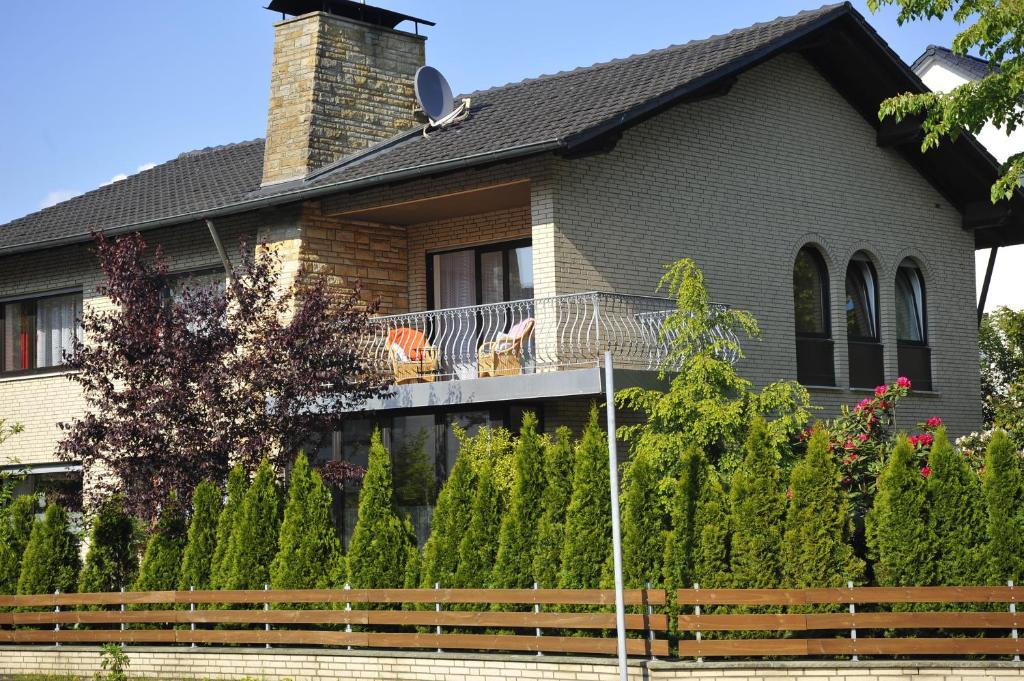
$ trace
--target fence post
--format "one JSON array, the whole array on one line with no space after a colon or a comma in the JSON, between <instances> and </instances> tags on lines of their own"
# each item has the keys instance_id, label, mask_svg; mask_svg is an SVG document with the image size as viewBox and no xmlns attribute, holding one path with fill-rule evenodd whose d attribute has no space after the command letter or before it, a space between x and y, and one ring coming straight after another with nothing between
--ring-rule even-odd
<instances>
[{"instance_id":1,"label":"fence post","mask_svg":"<svg viewBox=\"0 0 1024 681\"><path fill-rule=\"evenodd\" d=\"M853 626L850 631L850 636L853 643L854 650L856 650L857 631L855 627L855 621L852 621ZM852 600L852 592L851 595L851 601L849 604L849 612L851 615L851 620L855 620L856 610L854 602ZM848 581L848 589L852 591L854 587L853 581ZM853 653L852 657L852 661L856 662L859 661L859 656Z\"/></svg>"},{"instance_id":2,"label":"fence post","mask_svg":"<svg viewBox=\"0 0 1024 681\"><path fill-rule=\"evenodd\" d=\"M657 659L654 653L655 632L651 625L653 618L654 611L650 601L650 597L649 593L651 589L651 583L648 581L645 582L645 598L647 601L646 611L647 617L646 627L648 631L648 637L651 648L651 660L655 660Z\"/></svg>"},{"instance_id":3,"label":"fence post","mask_svg":"<svg viewBox=\"0 0 1024 681\"><path fill-rule=\"evenodd\" d=\"M126 605L124 599L125 587L122 586L120 589L120 593L122 594L122 601L120 605L119 609L122 614L122 618L120 624L120 630L122 633L122 639L119 645L123 648L126 644L123 637L123 633L126 628L126 624L124 620L123 614L126 610Z\"/></svg>"},{"instance_id":4,"label":"fence post","mask_svg":"<svg viewBox=\"0 0 1024 681\"><path fill-rule=\"evenodd\" d=\"M533 608L533 612L538 615L541 611L539 602L535 602ZM542 630L538 625L535 629L536 634L537 638L542 636ZM539 587L538 583L535 581L533 584L534 591L537 591ZM542 657L543 653L541 650L537 650L536 655Z\"/></svg>"},{"instance_id":5,"label":"fence post","mask_svg":"<svg viewBox=\"0 0 1024 681\"><path fill-rule=\"evenodd\" d=\"M195 603L190 601L189 607L190 613L194 613L195 609ZM190 629L193 633L193 637L194 636L195 627L196 629L194 618L190 625ZM189 647L196 648L196 643L194 637ZM194 585L190 585L189 589L190 593L194 592Z\"/></svg>"},{"instance_id":6,"label":"fence post","mask_svg":"<svg viewBox=\"0 0 1024 681\"><path fill-rule=\"evenodd\" d=\"M345 612L352 612L352 605L350 601L345 603ZM351 621L346 623L345 630L346 633L351 633L352 631ZM346 582L342 588L347 591L351 589L351 585ZM352 650L351 644L350 646L346 646L347 650Z\"/></svg>"},{"instance_id":7,"label":"fence post","mask_svg":"<svg viewBox=\"0 0 1024 681\"><path fill-rule=\"evenodd\" d=\"M442 632L442 626L438 623L435 628L435 632L439 637ZM435 612L439 613L441 610L441 604L438 600L435 604ZM439 590L440 586L439 582L435 582L434 587L435 591ZM437 650L438 654L439 653L443 652L440 646Z\"/></svg>"},{"instance_id":8,"label":"fence post","mask_svg":"<svg viewBox=\"0 0 1024 681\"><path fill-rule=\"evenodd\" d=\"M1017 610L1015 600L1014 584L1013 580L1008 580L1007 585L1011 591L1009 609L1009 611L1012 615L1016 615ZM1014 627L1011 632L1012 639L1017 640L1018 638L1018 630L1016 626L1016 617L1014 616L1013 621ZM1015 654L1012 661L1020 662L1020 654Z\"/></svg>"},{"instance_id":9,"label":"fence post","mask_svg":"<svg viewBox=\"0 0 1024 681\"><path fill-rule=\"evenodd\" d=\"M60 629L60 625L59 621L55 623L54 631L59 633ZM60 607L58 603L55 607L55 613L60 613ZM59 647L61 645L59 641L55 639L55 647ZM60 594L60 589L56 589L54 593L59 596Z\"/></svg>"},{"instance_id":10,"label":"fence post","mask_svg":"<svg viewBox=\"0 0 1024 681\"><path fill-rule=\"evenodd\" d=\"M264 612L269 611L270 607L269 602L264 602ZM271 626L269 622L265 622L265 631L269 633ZM269 584L265 582L264 589L265 592L269 590ZM271 648L271 644L268 642L264 645L267 649Z\"/></svg>"},{"instance_id":11,"label":"fence post","mask_svg":"<svg viewBox=\"0 0 1024 681\"><path fill-rule=\"evenodd\" d=\"M698 622L698 627L695 633L695 638L698 643L702 640L702 636L699 620ZM701 614L701 607L699 601L694 607L694 614L698 619ZM699 644L698 647L698 655L695 660L699 663L703 662L703 658L699 654ZM694 590L698 591L700 587L698 583L694 583Z\"/></svg>"}]
</instances>

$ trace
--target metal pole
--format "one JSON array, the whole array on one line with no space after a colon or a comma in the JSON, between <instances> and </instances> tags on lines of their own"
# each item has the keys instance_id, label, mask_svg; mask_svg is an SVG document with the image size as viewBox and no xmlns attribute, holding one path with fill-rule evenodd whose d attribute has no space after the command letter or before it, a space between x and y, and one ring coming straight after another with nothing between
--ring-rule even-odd
<instances>
[{"instance_id":1,"label":"metal pole","mask_svg":"<svg viewBox=\"0 0 1024 681\"><path fill-rule=\"evenodd\" d=\"M192 633L193 639L190 647L195 648L196 644L194 636L195 628L196 628L194 616L195 608L195 603L190 601L189 608L190 612L190 616L192 620L190 624L190 630ZM189 590L191 595L194 590L194 586L190 586Z\"/></svg>"},{"instance_id":2,"label":"metal pole","mask_svg":"<svg viewBox=\"0 0 1024 681\"><path fill-rule=\"evenodd\" d=\"M269 633L271 628L270 622L265 622L265 632ZM270 606L269 602L264 602L264 611L269 611ZM269 584L265 582L264 589L265 592L269 590ZM268 642L264 645L267 649L271 648L271 644Z\"/></svg>"},{"instance_id":3,"label":"metal pole","mask_svg":"<svg viewBox=\"0 0 1024 681\"><path fill-rule=\"evenodd\" d=\"M851 616L851 623L854 624L850 631L850 636L854 650L856 650L857 630L855 626L855 623L856 608L851 595L851 601L849 604L849 612ZM854 581L848 581L848 589L852 591L854 587ZM853 653L852 658L854 662L859 661L859 656Z\"/></svg>"},{"instance_id":4,"label":"metal pole","mask_svg":"<svg viewBox=\"0 0 1024 681\"><path fill-rule=\"evenodd\" d=\"M1009 605L1009 612L1013 615L1014 625L1015 625L1011 632L1012 639L1016 641L1018 638L1018 629L1016 626L1016 614L1017 612L1015 600L1015 594L1013 590L1014 586L1013 580L1008 580L1007 585L1011 590L1011 601ZM1016 654L1013 658L1013 661L1020 662L1020 655Z\"/></svg>"},{"instance_id":5,"label":"metal pole","mask_svg":"<svg viewBox=\"0 0 1024 681\"><path fill-rule=\"evenodd\" d=\"M609 472L613 549L613 558L616 610L617 648L620 677L621 681L627 681L628 677L624 604L624 589L623 584L621 538L618 491L617 458L613 368L612 352L606 351L604 356L609 460Z\"/></svg>"},{"instance_id":6,"label":"metal pole","mask_svg":"<svg viewBox=\"0 0 1024 681\"><path fill-rule=\"evenodd\" d=\"M57 635L60 631L60 624L58 620L54 625L55 637L55 647L60 647L60 643ZM55 613L59 613L61 612L59 603L55 607ZM60 595L60 589L56 589L54 593L58 596Z\"/></svg>"}]
</instances>

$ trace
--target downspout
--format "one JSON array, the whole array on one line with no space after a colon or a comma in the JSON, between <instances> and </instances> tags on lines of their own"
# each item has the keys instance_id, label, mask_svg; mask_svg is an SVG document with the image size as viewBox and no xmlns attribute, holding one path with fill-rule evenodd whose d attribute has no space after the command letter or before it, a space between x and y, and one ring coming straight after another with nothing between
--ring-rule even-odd
<instances>
[{"instance_id":1,"label":"downspout","mask_svg":"<svg viewBox=\"0 0 1024 681\"><path fill-rule=\"evenodd\" d=\"M209 230L216 249L221 259L225 272L229 277L232 288L236 287L236 282L234 272L215 226L212 220L207 218L205 222Z\"/></svg>"},{"instance_id":2,"label":"downspout","mask_svg":"<svg viewBox=\"0 0 1024 681\"><path fill-rule=\"evenodd\" d=\"M981 326L991 281L994 265L999 248L999 246L993 246L991 249L978 305L977 316L978 325Z\"/></svg>"}]
</instances>

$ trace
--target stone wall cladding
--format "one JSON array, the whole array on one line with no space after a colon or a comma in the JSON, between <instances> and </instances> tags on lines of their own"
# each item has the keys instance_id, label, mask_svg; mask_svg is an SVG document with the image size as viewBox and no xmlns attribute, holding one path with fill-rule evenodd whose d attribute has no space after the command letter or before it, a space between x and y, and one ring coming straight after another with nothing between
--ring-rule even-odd
<instances>
[{"instance_id":1,"label":"stone wall cladding","mask_svg":"<svg viewBox=\"0 0 1024 681\"><path fill-rule=\"evenodd\" d=\"M814 398L830 414L868 394L849 390L844 317L846 263L857 250L865 250L874 258L879 277L881 324L887 381L897 378L894 285L896 269L905 256L916 258L925 276L935 395L911 397L900 411L900 426L908 427L934 413L944 417L955 435L980 427L973 235L961 229L959 213L895 151L876 147L874 129L801 56L779 56L745 74L726 96L677 107L627 132L612 153L561 163L552 171L553 219L548 227L534 229L554 255L553 280L557 294L596 289L639 294L652 294L666 263L689 256L703 268L712 299L752 311L761 325L763 341L747 343L741 372L759 384L796 376L791 267L801 245L818 244L829 266L837 391L815 391Z\"/></svg>"},{"instance_id":2,"label":"stone wall cladding","mask_svg":"<svg viewBox=\"0 0 1024 681\"><path fill-rule=\"evenodd\" d=\"M272 69L263 180L264 185L299 178L316 169L416 125L413 113L415 106L413 79L416 69L425 63L425 37L410 34L318 12L282 21L275 26L275 43Z\"/></svg>"},{"instance_id":3,"label":"stone wall cladding","mask_svg":"<svg viewBox=\"0 0 1024 681\"><path fill-rule=\"evenodd\" d=\"M84 402L77 386L67 379L66 373L18 377L0 377L0 417L23 424L25 431L0 446L0 465L51 463L55 461L55 447L60 438L57 422L68 421L82 413ZM109 306L109 300L98 295L96 290L102 279L89 243L8 256L0 258L0 297L32 296L63 289L81 289L85 307L95 309ZM220 266L220 261L206 226L194 224L145 232L143 236L149 245L162 245L172 272L197 270ZM237 263L240 256L239 240L253 243L255 236L254 215L216 221L220 237L230 258Z\"/></svg>"}]
</instances>

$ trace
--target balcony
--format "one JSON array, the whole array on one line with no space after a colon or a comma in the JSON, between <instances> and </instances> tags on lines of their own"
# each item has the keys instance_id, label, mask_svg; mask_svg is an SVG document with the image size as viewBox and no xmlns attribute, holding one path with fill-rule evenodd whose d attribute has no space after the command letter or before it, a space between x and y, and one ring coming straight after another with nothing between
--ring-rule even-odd
<instances>
[{"instance_id":1,"label":"balcony","mask_svg":"<svg viewBox=\"0 0 1024 681\"><path fill-rule=\"evenodd\" d=\"M659 384L658 369L672 369L669 332L665 324L675 308L674 301L666 298L590 292L378 317L373 319L368 349L375 362L397 385L391 396L363 406L366 410L595 395L602 393L604 382L602 363L606 350L614 354L617 387ZM716 331L713 335L722 339L724 332Z\"/></svg>"}]
</instances>

